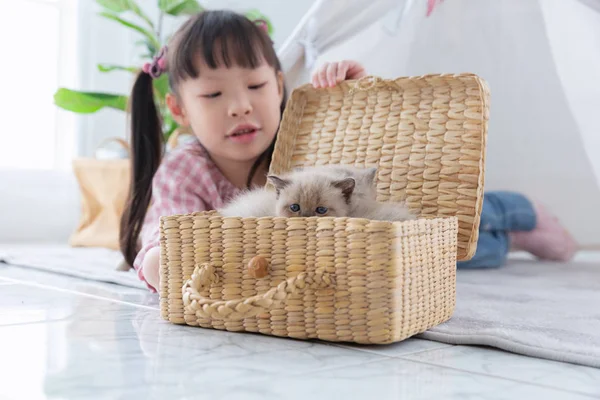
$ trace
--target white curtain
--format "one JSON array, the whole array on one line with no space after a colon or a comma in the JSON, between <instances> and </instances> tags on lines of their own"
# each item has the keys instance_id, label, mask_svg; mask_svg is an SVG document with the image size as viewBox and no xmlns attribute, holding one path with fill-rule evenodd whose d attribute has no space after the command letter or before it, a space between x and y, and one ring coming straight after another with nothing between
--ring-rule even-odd
<instances>
[{"instance_id":1,"label":"white curtain","mask_svg":"<svg viewBox=\"0 0 600 400\"><path fill-rule=\"evenodd\" d=\"M286 73L286 81L290 89L309 80L310 73L320 55L340 45L355 35L359 35L361 31L381 18L381 16L393 9L396 4L405 2L405 0L379 0L375 1L355 0L316 0L313 5L302 19L290 37L283 43L278 52L283 68Z\"/></svg>"},{"instance_id":2,"label":"white curtain","mask_svg":"<svg viewBox=\"0 0 600 400\"><path fill-rule=\"evenodd\" d=\"M428 0L399 0L391 3L385 0L354 0L351 9L364 7L373 11L362 20L351 19L353 36L349 35L345 17L347 8L339 1L319 1L281 51L293 86L308 82L312 70L323 62L344 59L354 59L364 64L369 73L389 78L440 72L474 72L487 80L491 88L491 112L486 171L486 190L506 189L519 191L548 205L575 235L582 246L600 246L600 129L594 118L600 109L600 0L438 0L432 13L428 17ZM307 35L317 50L312 57L291 48L302 49Z\"/></svg>"},{"instance_id":3,"label":"white curtain","mask_svg":"<svg viewBox=\"0 0 600 400\"><path fill-rule=\"evenodd\" d=\"M585 150L592 165L598 183L600 186L600 127L596 119L600 108L600 0L565 1L561 0L545 0L540 3L544 17L550 48L558 75L568 103L582 138Z\"/></svg>"}]
</instances>

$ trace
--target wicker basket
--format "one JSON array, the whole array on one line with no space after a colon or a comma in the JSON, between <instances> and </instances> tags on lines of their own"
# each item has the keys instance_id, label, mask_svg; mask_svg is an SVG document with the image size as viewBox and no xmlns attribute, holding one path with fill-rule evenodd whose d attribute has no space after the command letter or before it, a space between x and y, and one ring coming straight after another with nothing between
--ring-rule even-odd
<instances>
[{"instance_id":1,"label":"wicker basket","mask_svg":"<svg viewBox=\"0 0 600 400\"><path fill-rule=\"evenodd\" d=\"M270 171L280 174L300 165L345 164L378 168L377 188L380 201L403 201L420 215L418 220L399 223L343 218L223 218L213 211L161 218L161 313L164 318L174 323L235 331L247 331L294 338L363 343L388 343L402 340L448 320L454 311L456 261L470 259L475 252L483 193L484 159L489 107L489 94L486 84L474 74L436 75L388 80L371 77L343 83L334 88L315 90L308 84L293 91L283 118Z\"/></svg>"}]
</instances>

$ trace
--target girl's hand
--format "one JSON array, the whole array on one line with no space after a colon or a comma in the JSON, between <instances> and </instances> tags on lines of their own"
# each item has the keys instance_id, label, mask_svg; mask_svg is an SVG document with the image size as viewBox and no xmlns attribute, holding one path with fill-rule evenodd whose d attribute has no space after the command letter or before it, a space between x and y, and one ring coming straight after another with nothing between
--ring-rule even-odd
<instances>
[{"instance_id":1,"label":"girl's hand","mask_svg":"<svg viewBox=\"0 0 600 400\"><path fill-rule=\"evenodd\" d=\"M357 79L367 75L364 67L355 61L346 60L341 62L326 63L316 70L312 78L312 83L315 88L333 87L338 83L348 79Z\"/></svg>"}]
</instances>

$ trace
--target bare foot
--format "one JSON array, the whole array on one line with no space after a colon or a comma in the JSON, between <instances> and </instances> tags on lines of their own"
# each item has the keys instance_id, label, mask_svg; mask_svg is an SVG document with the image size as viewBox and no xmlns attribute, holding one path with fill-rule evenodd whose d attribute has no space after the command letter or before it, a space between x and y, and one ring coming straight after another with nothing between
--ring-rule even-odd
<instances>
[{"instance_id":1,"label":"bare foot","mask_svg":"<svg viewBox=\"0 0 600 400\"><path fill-rule=\"evenodd\" d=\"M147 252L142 263L142 269L144 277L147 283L151 286L156 290L158 290L160 285L160 276L159 272L160 262L160 247L154 247Z\"/></svg>"},{"instance_id":2,"label":"bare foot","mask_svg":"<svg viewBox=\"0 0 600 400\"><path fill-rule=\"evenodd\" d=\"M540 204L534 203L533 205L536 213L537 221L535 229L531 231L510 232L511 242L516 248L526 251L541 259L555 261L568 261L572 259L577 249L577 245L569 233L560 223L556 217Z\"/></svg>"}]
</instances>

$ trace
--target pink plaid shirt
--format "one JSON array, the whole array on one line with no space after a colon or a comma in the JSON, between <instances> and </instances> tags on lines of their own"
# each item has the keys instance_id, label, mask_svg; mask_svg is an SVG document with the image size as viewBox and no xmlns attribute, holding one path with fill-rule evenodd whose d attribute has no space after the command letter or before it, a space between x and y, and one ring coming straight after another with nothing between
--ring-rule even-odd
<instances>
[{"instance_id":1,"label":"pink plaid shirt","mask_svg":"<svg viewBox=\"0 0 600 400\"><path fill-rule=\"evenodd\" d=\"M183 145L167 154L158 169L153 179L152 200L140 234L141 249L137 255L133 266L137 272L140 279L145 282L152 291L157 290L148 284L141 268L144 257L150 248L159 246L159 221L161 216L165 216L211 210L221 207L226 201L238 193L239 189L226 179L209 157L198 141Z\"/></svg>"}]
</instances>

